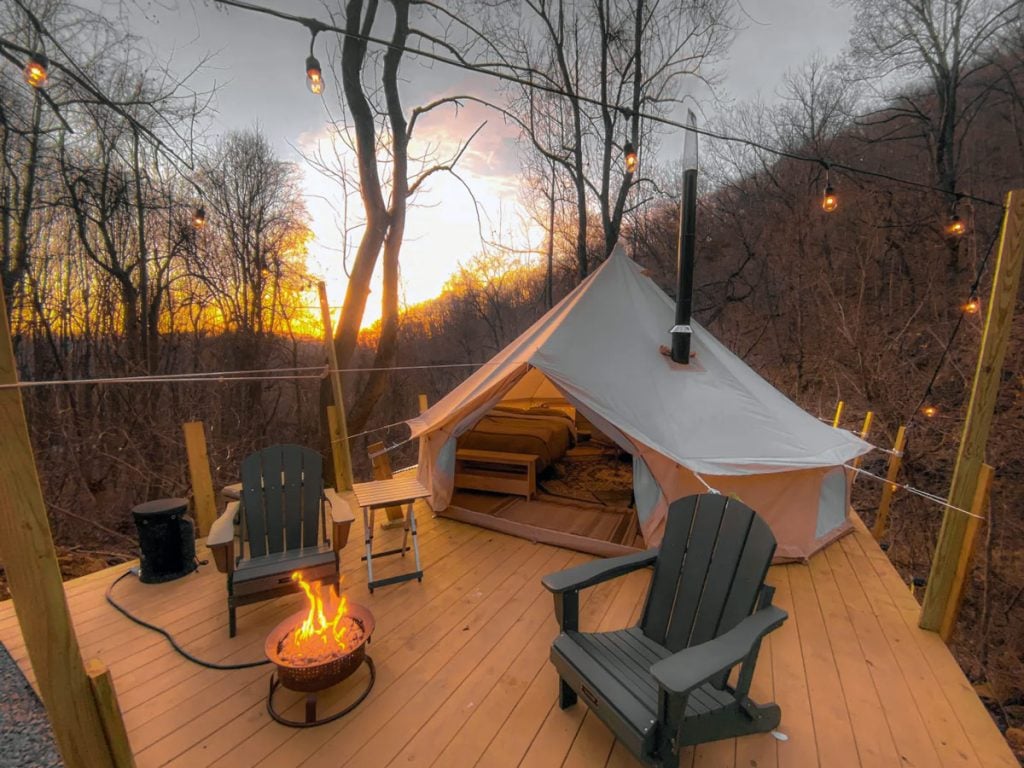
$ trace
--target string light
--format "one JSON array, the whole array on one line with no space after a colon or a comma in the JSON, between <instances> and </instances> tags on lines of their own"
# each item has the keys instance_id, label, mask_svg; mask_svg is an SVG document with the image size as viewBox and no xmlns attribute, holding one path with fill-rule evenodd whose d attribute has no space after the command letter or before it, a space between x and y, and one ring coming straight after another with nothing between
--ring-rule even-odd
<instances>
[{"instance_id":1,"label":"string light","mask_svg":"<svg viewBox=\"0 0 1024 768\"><path fill-rule=\"evenodd\" d=\"M632 174L636 171L638 164L638 156L635 148L632 143L627 141L624 147L624 159L625 169L627 174Z\"/></svg>"},{"instance_id":2,"label":"string light","mask_svg":"<svg viewBox=\"0 0 1024 768\"><path fill-rule=\"evenodd\" d=\"M307 85L310 91L315 95L320 95L324 89L324 81L321 66L314 53L314 47L317 34L321 31L323 25L307 25L311 33L310 49L305 63L306 79Z\"/></svg>"},{"instance_id":3,"label":"string light","mask_svg":"<svg viewBox=\"0 0 1024 768\"><path fill-rule=\"evenodd\" d=\"M991 256L1001 231L1001 226L997 225L994 230L985 253L976 270L974 280L970 288L970 300L962 307L962 311L953 327L948 340L944 347L923 395L911 414L921 413L929 418L933 417L938 411L935 406L927 405L932 394L933 387L944 365L946 359L963 323L965 317L972 312L967 308L972 305L972 300L980 312L980 301L977 297L980 284L988 261Z\"/></svg>"},{"instance_id":4,"label":"string light","mask_svg":"<svg viewBox=\"0 0 1024 768\"><path fill-rule=\"evenodd\" d=\"M322 93L324 88L324 82L321 67L318 60L315 56L311 55L306 58L306 66L307 84L309 89L313 94L318 95Z\"/></svg>"},{"instance_id":5,"label":"string light","mask_svg":"<svg viewBox=\"0 0 1024 768\"><path fill-rule=\"evenodd\" d=\"M966 303L962 307L963 312L967 314L977 314L981 309L980 301L976 295L972 295Z\"/></svg>"},{"instance_id":6,"label":"string light","mask_svg":"<svg viewBox=\"0 0 1024 768\"><path fill-rule=\"evenodd\" d=\"M407 45L400 45L390 40L328 24L313 18L299 16L241 0L213 0L217 3L267 15L304 26L315 34L322 31L329 31L357 41L378 45L390 50L396 50L483 76L490 77L561 97L567 95L559 86L536 81L513 74L482 67L426 49ZM808 163L824 164L823 159L772 147L745 137L720 133L704 128L696 128L663 116L614 107L619 110L659 124L692 131L701 136L722 141L742 144L777 156ZM849 173L887 180L898 184L945 193L946 189L930 184L843 163L834 162L828 164ZM1004 204L974 195L958 192L958 197L1001 209ZM574 98L580 102L603 108L609 108L608 103L577 93Z\"/></svg>"},{"instance_id":7,"label":"string light","mask_svg":"<svg viewBox=\"0 0 1024 768\"><path fill-rule=\"evenodd\" d=\"M823 212L831 213L838 209L838 199L835 193L834 188L830 185L826 185L821 205Z\"/></svg>"},{"instance_id":8,"label":"string light","mask_svg":"<svg viewBox=\"0 0 1024 768\"><path fill-rule=\"evenodd\" d=\"M42 53L33 53L29 55L23 71L23 76L26 83L33 88L38 89L46 85L48 78L49 61L47 56Z\"/></svg>"},{"instance_id":9,"label":"string light","mask_svg":"<svg viewBox=\"0 0 1024 768\"><path fill-rule=\"evenodd\" d=\"M192 220L193 226L197 229L201 229L205 227L206 221L206 214L204 206L198 206L195 211Z\"/></svg>"},{"instance_id":10,"label":"string light","mask_svg":"<svg viewBox=\"0 0 1024 768\"><path fill-rule=\"evenodd\" d=\"M824 192L821 204L822 210L827 213L831 213L838 209L838 199L834 189L831 184L830 179L830 169L827 163L825 166L826 175Z\"/></svg>"},{"instance_id":11,"label":"string light","mask_svg":"<svg viewBox=\"0 0 1024 768\"><path fill-rule=\"evenodd\" d=\"M957 208L962 195L954 192L953 200L950 206L949 218L945 226L945 232L948 237L955 239L962 237L966 233L967 229L966 222L959 216Z\"/></svg>"},{"instance_id":12,"label":"string light","mask_svg":"<svg viewBox=\"0 0 1024 768\"><path fill-rule=\"evenodd\" d=\"M953 213L946 227L946 233L950 236L956 238L963 236L966 232L966 225L957 213Z\"/></svg>"}]
</instances>

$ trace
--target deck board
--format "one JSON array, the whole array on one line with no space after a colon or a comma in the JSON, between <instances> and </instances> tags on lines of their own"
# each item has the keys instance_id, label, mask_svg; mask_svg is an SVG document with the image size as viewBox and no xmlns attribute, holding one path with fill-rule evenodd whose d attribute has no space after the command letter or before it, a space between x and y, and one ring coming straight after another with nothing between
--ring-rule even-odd
<instances>
[{"instance_id":1,"label":"deck board","mask_svg":"<svg viewBox=\"0 0 1024 768\"><path fill-rule=\"evenodd\" d=\"M200 668L179 657L160 636L128 622L105 603L104 590L126 565L67 582L66 591L83 652L110 665L139 767L156 766L481 766L594 766L638 768L638 764L582 704L563 712L556 704L557 677L547 658L556 629L550 597L538 582L542 574L585 560L587 556L434 517L420 504L418 518L425 575L423 583L409 582L368 592L357 546L349 545L342 558L344 584L351 598L370 606L378 622L370 652L377 665L377 683L370 697L348 717L322 728L295 731L273 723L266 711L268 667L228 672ZM782 742L767 734L686 749L680 764L694 767L929 766L1014 768L1016 761L955 661L937 636L917 628L918 603L861 525L807 563L774 567L768 576L791 619L765 641L751 692L756 701L774 699L783 707ZM189 650L210 661L236 662L259 658L267 631L303 604L298 595L241 608L238 638L227 639L224 577L207 564L190 577L162 585L143 585L128 577L115 593L128 608L168 628ZM643 606L648 575L638 572L583 593L580 622L584 628L614 629L635 622ZM12 604L0 602L0 639L32 680ZM354 692L362 673L321 700L324 709ZM286 692L280 700L290 716L300 717L300 697ZM403 569L400 557L381 560L381 576ZM402 531L382 531L376 537L383 548Z\"/></svg>"}]
</instances>

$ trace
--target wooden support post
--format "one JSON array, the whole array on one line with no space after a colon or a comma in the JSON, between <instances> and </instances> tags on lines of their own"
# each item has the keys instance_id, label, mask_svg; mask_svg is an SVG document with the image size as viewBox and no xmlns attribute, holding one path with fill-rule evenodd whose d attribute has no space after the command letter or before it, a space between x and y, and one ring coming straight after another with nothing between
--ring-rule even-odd
<instances>
[{"instance_id":1,"label":"wooden support post","mask_svg":"<svg viewBox=\"0 0 1024 768\"><path fill-rule=\"evenodd\" d=\"M1 388L18 383L5 299L0 289L0 559L3 563L22 635L63 762L69 768L88 768L111 765L112 758L71 621L38 476L20 391L17 387Z\"/></svg>"},{"instance_id":2,"label":"wooden support post","mask_svg":"<svg viewBox=\"0 0 1024 768\"><path fill-rule=\"evenodd\" d=\"M839 426L842 414L844 407L844 401L839 400L837 404L832 424L833 428L837 428Z\"/></svg>"},{"instance_id":3,"label":"wooden support post","mask_svg":"<svg viewBox=\"0 0 1024 768\"><path fill-rule=\"evenodd\" d=\"M337 406L329 405L327 411L328 428L330 441L332 465L336 486L343 481L339 478L344 478L345 474L345 469L344 458L339 448L343 442L347 443L342 433L339 423Z\"/></svg>"},{"instance_id":4,"label":"wooden support post","mask_svg":"<svg viewBox=\"0 0 1024 768\"><path fill-rule=\"evenodd\" d=\"M997 398L1005 354L1009 340L1024 258L1024 189L1008 192L990 296L974 380L948 499L950 506L967 510L972 502L984 455ZM967 525L967 516L952 509L946 509L930 571L919 626L938 632L951 598L955 569L962 548Z\"/></svg>"},{"instance_id":5,"label":"wooden support post","mask_svg":"<svg viewBox=\"0 0 1024 768\"><path fill-rule=\"evenodd\" d=\"M419 413L421 414L427 410L429 406L428 401L427 395L422 393L418 395L418 401Z\"/></svg>"},{"instance_id":6,"label":"wooden support post","mask_svg":"<svg viewBox=\"0 0 1024 768\"><path fill-rule=\"evenodd\" d=\"M875 540L881 540L886 533L889 513L893 495L896 489L895 482L902 462L902 458L906 437L906 427L902 425L898 429L897 435L893 447L893 452L890 456L885 482L882 491L878 512L872 531Z\"/></svg>"},{"instance_id":7,"label":"wooden support post","mask_svg":"<svg viewBox=\"0 0 1024 768\"><path fill-rule=\"evenodd\" d=\"M387 453L383 442L374 442L367 447L372 466L374 480L384 480L393 478L389 454ZM398 527L404 525L405 514L402 506L390 506L385 508L388 522L383 527Z\"/></svg>"},{"instance_id":8,"label":"wooden support post","mask_svg":"<svg viewBox=\"0 0 1024 768\"><path fill-rule=\"evenodd\" d=\"M860 439L867 441L873 421L873 411L867 411L860 434ZM857 456L853 462L853 467L858 468L862 461L863 456Z\"/></svg>"},{"instance_id":9,"label":"wooden support post","mask_svg":"<svg viewBox=\"0 0 1024 768\"><path fill-rule=\"evenodd\" d=\"M113 760L113 768L135 768L135 763L120 708L117 700L112 678L108 668L99 659L92 659L86 665L86 672L89 678L108 744Z\"/></svg>"},{"instance_id":10,"label":"wooden support post","mask_svg":"<svg viewBox=\"0 0 1024 768\"><path fill-rule=\"evenodd\" d=\"M335 427L330 426L332 454L334 458L336 491L351 491L353 482L352 466L348 438L345 409L341 377L333 337L333 330L325 282L319 281L318 288L325 345L331 371L330 376L332 387L335 411Z\"/></svg>"},{"instance_id":11,"label":"wooden support post","mask_svg":"<svg viewBox=\"0 0 1024 768\"><path fill-rule=\"evenodd\" d=\"M950 598L940 629L940 637L948 644L954 632L962 601L964 588L973 558L977 533L985 513L994 472L993 468L987 464L982 464L976 486L975 494L970 511L972 516L968 517L962 548L956 566Z\"/></svg>"},{"instance_id":12,"label":"wooden support post","mask_svg":"<svg viewBox=\"0 0 1024 768\"><path fill-rule=\"evenodd\" d=\"M194 512L200 537L206 537L217 515L216 502L211 475L204 424L200 421L183 423L183 429L191 482Z\"/></svg>"}]
</instances>

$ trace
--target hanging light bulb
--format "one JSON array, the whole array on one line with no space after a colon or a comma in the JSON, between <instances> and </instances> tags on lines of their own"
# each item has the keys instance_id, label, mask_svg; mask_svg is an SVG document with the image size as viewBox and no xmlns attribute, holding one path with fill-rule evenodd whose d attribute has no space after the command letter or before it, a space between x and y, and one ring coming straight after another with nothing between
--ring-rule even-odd
<instances>
[{"instance_id":1,"label":"hanging light bulb","mask_svg":"<svg viewBox=\"0 0 1024 768\"><path fill-rule=\"evenodd\" d=\"M825 188L821 204L822 210L828 213L834 212L838 207L838 198L833 187L828 183Z\"/></svg>"},{"instance_id":2,"label":"hanging light bulb","mask_svg":"<svg viewBox=\"0 0 1024 768\"><path fill-rule=\"evenodd\" d=\"M967 314L977 314L980 310L980 301L976 295L972 295L962 307L962 310Z\"/></svg>"},{"instance_id":3,"label":"hanging light bulb","mask_svg":"<svg viewBox=\"0 0 1024 768\"><path fill-rule=\"evenodd\" d=\"M929 404L922 407L921 411L923 415L929 419L935 417L938 413L938 408L931 404Z\"/></svg>"},{"instance_id":4,"label":"hanging light bulb","mask_svg":"<svg viewBox=\"0 0 1024 768\"><path fill-rule=\"evenodd\" d=\"M44 53L34 53L29 56L23 71L23 76L26 83L32 87L38 89L44 87L48 79L49 59Z\"/></svg>"},{"instance_id":5,"label":"hanging light bulb","mask_svg":"<svg viewBox=\"0 0 1024 768\"><path fill-rule=\"evenodd\" d=\"M324 84L321 67L319 62L315 56L311 55L306 58L306 65L307 85L312 93L318 95L323 92Z\"/></svg>"},{"instance_id":6,"label":"hanging light bulb","mask_svg":"<svg viewBox=\"0 0 1024 768\"><path fill-rule=\"evenodd\" d=\"M953 213L946 227L946 234L957 239L966 233L966 226L963 220L955 213Z\"/></svg>"},{"instance_id":7,"label":"hanging light bulb","mask_svg":"<svg viewBox=\"0 0 1024 768\"><path fill-rule=\"evenodd\" d=\"M638 164L638 156L635 148L632 143L627 141L623 149L625 169L627 174L632 174L636 171Z\"/></svg>"},{"instance_id":8,"label":"hanging light bulb","mask_svg":"<svg viewBox=\"0 0 1024 768\"><path fill-rule=\"evenodd\" d=\"M192 220L194 228L201 229L206 225L206 215L205 208L201 206L196 208Z\"/></svg>"}]
</instances>

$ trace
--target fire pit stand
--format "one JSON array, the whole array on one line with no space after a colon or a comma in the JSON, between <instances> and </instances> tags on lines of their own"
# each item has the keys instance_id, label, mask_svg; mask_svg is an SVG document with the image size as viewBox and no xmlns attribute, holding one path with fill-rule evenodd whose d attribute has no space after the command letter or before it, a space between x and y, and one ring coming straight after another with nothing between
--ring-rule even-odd
<instances>
[{"instance_id":1,"label":"fire pit stand","mask_svg":"<svg viewBox=\"0 0 1024 768\"><path fill-rule=\"evenodd\" d=\"M302 728L313 727L335 721L350 712L368 696L375 682L375 666L372 660L366 653L366 646L370 641L374 626L374 618L370 611L363 606L349 603L348 615L362 627L363 635L358 644L343 654L334 656L322 662L304 665L294 664L282 658L278 650L282 639L295 630L307 615L305 610L291 616L276 627L267 638L265 647L266 655L277 667L270 677L267 710L274 720L289 727ZM317 700L319 692L339 684L352 675L365 662L369 672L368 682L357 698L339 711L323 717L318 717ZM305 708L305 719L301 721L284 717L274 707L274 695L279 687L306 693Z\"/></svg>"}]
</instances>

